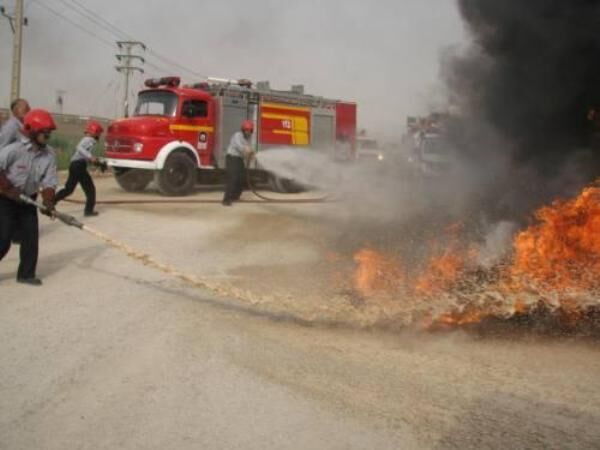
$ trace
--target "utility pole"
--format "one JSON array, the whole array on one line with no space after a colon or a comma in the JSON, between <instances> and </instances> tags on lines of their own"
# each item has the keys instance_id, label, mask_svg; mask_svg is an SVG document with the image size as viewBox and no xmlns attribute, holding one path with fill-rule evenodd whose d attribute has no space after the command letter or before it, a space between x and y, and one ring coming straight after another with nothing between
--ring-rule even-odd
<instances>
[{"instance_id":1,"label":"utility pole","mask_svg":"<svg viewBox=\"0 0 600 450\"><path fill-rule=\"evenodd\" d=\"M3 17L7 18L11 26L13 33L13 53L12 70L11 85L10 100L11 102L20 97L21 73L22 48L23 36L23 27L27 25L27 18L24 17L24 0L15 0L15 5L14 14L12 15L7 14L4 7L0 7L0 13Z\"/></svg>"},{"instance_id":2,"label":"utility pole","mask_svg":"<svg viewBox=\"0 0 600 450\"><path fill-rule=\"evenodd\" d=\"M133 50L138 47L145 51L147 47L142 42L136 41L118 41L117 46L119 47L120 53L115 55L120 64L115 67L117 71L124 74L125 82L124 96L123 101L124 113L124 117L128 117L129 113L129 79L131 75L136 72L143 74L144 72L143 68L139 66L145 64L145 59L141 56L134 54Z\"/></svg>"},{"instance_id":3,"label":"utility pole","mask_svg":"<svg viewBox=\"0 0 600 450\"><path fill-rule=\"evenodd\" d=\"M61 115L63 112L65 97L66 93L67 95L67 91L63 90L57 90L56 93L56 102L58 109L58 111Z\"/></svg>"}]
</instances>

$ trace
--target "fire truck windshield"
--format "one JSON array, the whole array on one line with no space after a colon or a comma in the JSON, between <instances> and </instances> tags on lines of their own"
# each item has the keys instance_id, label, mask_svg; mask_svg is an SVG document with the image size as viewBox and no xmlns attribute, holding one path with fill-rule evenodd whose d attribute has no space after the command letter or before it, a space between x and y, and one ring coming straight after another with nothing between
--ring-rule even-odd
<instances>
[{"instance_id":1,"label":"fire truck windshield","mask_svg":"<svg viewBox=\"0 0 600 450\"><path fill-rule=\"evenodd\" d=\"M168 91L146 91L139 94L138 101L134 114L136 116L155 116L174 117L177 109L177 95Z\"/></svg>"}]
</instances>

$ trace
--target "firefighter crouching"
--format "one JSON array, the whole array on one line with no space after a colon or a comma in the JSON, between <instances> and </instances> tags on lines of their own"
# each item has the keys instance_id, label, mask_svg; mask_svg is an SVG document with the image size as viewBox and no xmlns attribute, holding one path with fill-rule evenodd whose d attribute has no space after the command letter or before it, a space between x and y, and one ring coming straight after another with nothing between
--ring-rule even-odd
<instances>
[{"instance_id":1,"label":"firefighter crouching","mask_svg":"<svg viewBox=\"0 0 600 450\"><path fill-rule=\"evenodd\" d=\"M251 142L252 135L254 131L254 123L249 120L242 121L241 131L235 133L232 137L226 155L226 185L225 192L222 204L225 206L231 206L232 202L240 199L246 180L245 160L249 160L254 156L255 152L252 147Z\"/></svg>"},{"instance_id":2,"label":"firefighter crouching","mask_svg":"<svg viewBox=\"0 0 600 450\"><path fill-rule=\"evenodd\" d=\"M96 196L96 191L94 183L88 171L88 163L96 165L101 165L100 161L93 154L94 149L104 130L98 122L91 121L86 125L84 136L77 146L76 150L71 159L68 177L64 188L57 193L56 198L57 203L72 194L78 184L80 184L86 196L86 202L84 211L84 215L88 217L99 215L95 210Z\"/></svg>"},{"instance_id":3,"label":"firefighter crouching","mask_svg":"<svg viewBox=\"0 0 600 450\"><path fill-rule=\"evenodd\" d=\"M57 185L57 170L55 152L47 144L51 134L56 128L53 118L46 110L33 109L24 117L22 130L18 140L0 150L0 261L5 257L11 246L11 238L15 231L19 231L21 241L20 246L20 262L17 274L17 282L37 286L43 284L36 276L39 237L37 209L20 201L20 195L23 194L35 199L40 191L49 216L54 209L55 190Z\"/></svg>"}]
</instances>

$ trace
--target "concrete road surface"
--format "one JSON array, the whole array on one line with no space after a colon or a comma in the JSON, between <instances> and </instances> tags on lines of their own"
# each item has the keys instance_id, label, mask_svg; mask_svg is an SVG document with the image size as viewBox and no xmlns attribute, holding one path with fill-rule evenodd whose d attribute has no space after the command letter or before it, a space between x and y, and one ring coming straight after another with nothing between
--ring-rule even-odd
<instances>
[{"instance_id":1,"label":"concrete road surface","mask_svg":"<svg viewBox=\"0 0 600 450\"><path fill-rule=\"evenodd\" d=\"M25 287L13 281L18 257L15 248L0 265L0 449L307 449L600 448L600 352L595 342L534 339L483 339L460 333L429 334L406 331L387 333L356 328L367 319L345 298L344 245L328 205L275 205L247 203L228 209L209 203L193 205L151 205L99 206L101 216L87 223L214 287L220 293L188 286L134 260L89 235L43 218L39 272L45 283L42 288ZM99 198L155 198L153 193L137 196L121 193L108 178L99 180ZM61 209L81 217L81 206L65 203ZM194 199L219 199L219 192L199 192Z\"/></svg>"}]
</instances>

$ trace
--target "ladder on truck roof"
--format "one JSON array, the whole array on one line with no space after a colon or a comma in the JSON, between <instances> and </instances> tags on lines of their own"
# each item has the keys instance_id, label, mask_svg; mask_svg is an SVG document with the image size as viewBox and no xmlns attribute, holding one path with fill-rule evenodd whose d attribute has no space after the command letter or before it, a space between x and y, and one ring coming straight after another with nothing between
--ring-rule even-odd
<instances>
[{"instance_id":1,"label":"ladder on truck roof","mask_svg":"<svg viewBox=\"0 0 600 450\"><path fill-rule=\"evenodd\" d=\"M216 96L236 96L246 94L248 95L248 100L258 103L259 100L277 103L282 103L299 106L306 106L318 108L329 108L334 107L337 101L319 96L310 95L304 93L304 86L300 85L294 85L290 91L271 89L269 81L262 81L257 83L255 88L249 80L235 80L209 77L207 83L202 83L203 87Z\"/></svg>"}]
</instances>

